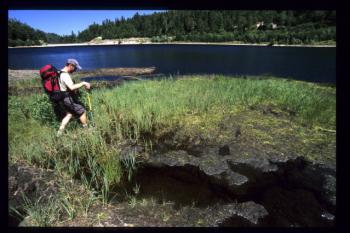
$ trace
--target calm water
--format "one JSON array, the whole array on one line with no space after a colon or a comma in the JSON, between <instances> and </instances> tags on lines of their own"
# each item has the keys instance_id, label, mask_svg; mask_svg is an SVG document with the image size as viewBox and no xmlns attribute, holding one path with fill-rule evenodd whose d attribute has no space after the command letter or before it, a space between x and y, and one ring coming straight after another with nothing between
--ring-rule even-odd
<instances>
[{"instance_id":1,"label":"calm water","mask_svg":"<svg viewBox=\"0 0 350 233\"><path fill-rule=\"evenodd\" d=\"M156 66L156 73L169 74L210 74L214 73L236 75L270 75L301 80L316 82L336 83L336 48L312 48L290 47L240 46L210 45L117 45L114 46L88 46L66 47L44 48L16 48L8 49L8 67L11 69L39 69L46 64L50 63L59 68L63 67L64 63L67 58L76 58L82 67L87 70L99 68L124 67L143 67Z\"/></svg>"}]
</instances>

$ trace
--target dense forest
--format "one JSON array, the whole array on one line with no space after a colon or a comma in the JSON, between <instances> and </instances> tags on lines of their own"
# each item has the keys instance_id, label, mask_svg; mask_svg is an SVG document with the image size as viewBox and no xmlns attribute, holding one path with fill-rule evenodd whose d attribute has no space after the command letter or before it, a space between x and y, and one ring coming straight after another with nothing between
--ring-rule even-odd
<instances>
[{"instance_id":1,"label":"dense forest","mask_svg":"<svg viewBox=\"0 0 350 233\"><path fill-rule=\"evenodd\" d=\"M66 36L61 36L57 34L53 33L46 33L40 30L34 29L28 25L19 21L15 19L9 19L8 24L8 46L23 46L40 45L50 43L48 44L55 43L68 43L76 41L76 36L72 31L72 35Z\"/></svg>"},{"instance_id":2,"label":"dense forest","mask_svg":"<svg viewBox=\"0 0 350 233\"><path fill-rule=\"evenodd\" d=\"M84 42L89 41L100 36L104 39L117 39L133 37L151 37L153 42L174 41L222 42L229 41L239 41L247 43L294 44L336 43L336 15L335 11L222 11L172 10L160 13L155 13L151 15L140 15L136 13L132 18L128 19L123 18L112 20L106 19L100 24L93 23L80 33L63 36L51 33L46 33L35 29L14 19L9 19L8 30L8 46L29 45L48 43L61 43Z\"/></svg>"}]
</instances>

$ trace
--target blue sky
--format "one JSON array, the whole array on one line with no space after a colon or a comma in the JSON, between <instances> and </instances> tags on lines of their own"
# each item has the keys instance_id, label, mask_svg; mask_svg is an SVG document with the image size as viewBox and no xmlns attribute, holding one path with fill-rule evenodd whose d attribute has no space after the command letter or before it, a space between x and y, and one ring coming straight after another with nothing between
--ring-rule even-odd
<instances>
[{"instance_id":1,"label":"blue sky","mask_svg":"<svg viewBox=\"0 0 350 233\"><path fill-rule=\"evenodd\" d=\"M27 24L35 29L39 29L45 32L54 33L61 35L70 35L73 30L75 34L76 33L85 29L91 24L96 23L101 24L103 20L108 19L114 20L123 16L125 18L130 18L137 12L141 15L147 14L151 14L155 12L164 12L164 10L8 10L8 17L17 19L22 22Z\"/></svg>"}]
</instances>

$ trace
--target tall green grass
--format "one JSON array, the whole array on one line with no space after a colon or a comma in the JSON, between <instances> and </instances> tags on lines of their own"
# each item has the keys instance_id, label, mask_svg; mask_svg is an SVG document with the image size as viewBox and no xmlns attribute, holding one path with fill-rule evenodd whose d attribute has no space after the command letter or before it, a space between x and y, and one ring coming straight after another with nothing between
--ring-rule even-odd
<instances>
[{"instance_id":1,"label":"tall green grass","mask_svg":"<svg viewBox=\"0 0 350 233\"><path fill-rule=\"evenodd\" d=\"M60 138L55 137L59 122L57 122L45 95L23 97L9 96L9 153L11 162L20 159L45 167L55 168L58 173L65 174L71 177L79 177L88 188L99 190L103 202L107 201L110 188L119 184L125 168L132 174L134 164L120 157L120 142L131 139L142 144L147 148L152 149L152 135L164 128L177 127L182 124L188 116L214 115L219 117L223 116L229 111L244 109L261 105L270 105L291 114L292 120L310 126L317 126L329 129L335 129L336 107L335 88L297 81L291 81L275 78L260 80L255 78L231 77L214 75L210 76L197 76L171 77L167 79L130 82L113 89L101 89L93 91L91 97L96 128L92 131L85 131L76 123L70 123L66 134ZM86 103L86 93L82 92L82 102Z\"/></svg>"},{"instance_id":2,"label":"tall green grass","mask_svg":"<svg viewBox=\"0 0 350 233\"><path fill-rule=\"evenodd\" d=\"M20 160L46 168L54 168L58 174L81 178L88 188L99 190L103 201L107 202L109 191L109 187L118 184L122 174L119 158L119 152L114 145L108 144L102 136L104 134L98 129L91 131L88 130L82 131L78 124L71 123L67 130L70 133L59 138L56 137L56 133L59 123L56 119L47 98L44 94L29 98L10 96L9 101L9 159L11 163ZM27 117L23 112L30 112Z\"/></svg>"},{"instance_id":3,"label":"tall green grass","mask_svg":"<svg viewBox=\"0 0 350 233\"><path fill-rule=\"evenodd\" d=\"M256 79L233 78L221 76L213 76L205 79L198 76L192 76L179 79L137 82L125 84L123 87L112 90L99 90L94 93L94 100L96 120L104 130L138 138L142 133L149 132L164 125L172 125L176 122L181 122L183 116L190 114L200 114L213 112L217 113L229 109L253 107L260 105L273 105L295 116L295 120L311 126L315 125L335 129L335 109L336 105L335 88L321 86L303 82L273 79L260 80Z\"/></svg>"}]
</instances>

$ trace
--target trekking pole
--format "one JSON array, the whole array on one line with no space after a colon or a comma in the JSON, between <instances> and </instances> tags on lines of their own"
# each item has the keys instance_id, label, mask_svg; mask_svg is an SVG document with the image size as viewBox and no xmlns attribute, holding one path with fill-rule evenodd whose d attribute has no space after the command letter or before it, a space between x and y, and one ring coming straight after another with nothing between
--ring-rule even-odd
<instances>
[{"instance_id":1,"label":"trekking pole","mask_svg":"<svg viewBox=\"0 0 350 233\"><path fill-rule=\"evenodd\" d=\"M87 97L89 109L88 114L88 118L89 116L91 123L92 121L92 126L95 126L95 123L93 118L92 107L90 93L91 93L90 90L88 90Z\"/></svg>"}]
</instances>

